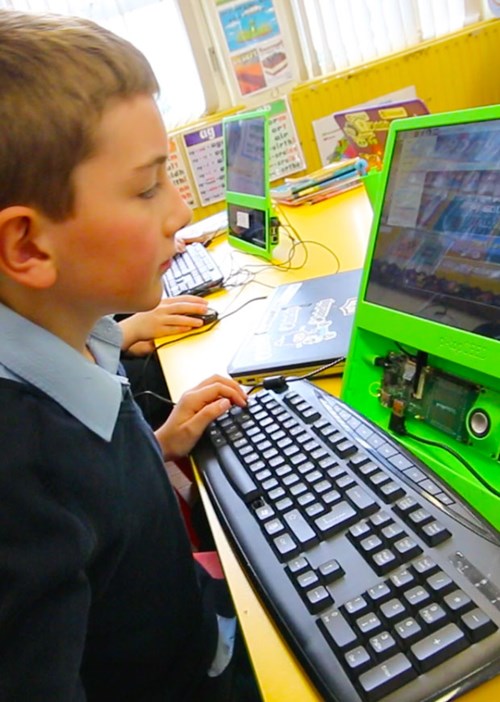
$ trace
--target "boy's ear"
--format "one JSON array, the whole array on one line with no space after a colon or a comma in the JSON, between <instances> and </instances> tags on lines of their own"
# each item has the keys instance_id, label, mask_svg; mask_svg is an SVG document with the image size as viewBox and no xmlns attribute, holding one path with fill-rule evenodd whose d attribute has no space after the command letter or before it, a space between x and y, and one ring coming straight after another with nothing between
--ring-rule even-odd
<instances>
[{"instance_id":1,"label":"boy's ear","mask_svg":"<svg viewBox=\"0 0 500 702\"><path fill-rule=\"evenodd\" d=\"M22 206L12 206L0 211L0 271L13 280L25 286L40 289L50 287L56 280L56 268L52 259L49 239L45 236L43 224L44 220L37 211L31 208Z\"/></svg>"}]
</instances>

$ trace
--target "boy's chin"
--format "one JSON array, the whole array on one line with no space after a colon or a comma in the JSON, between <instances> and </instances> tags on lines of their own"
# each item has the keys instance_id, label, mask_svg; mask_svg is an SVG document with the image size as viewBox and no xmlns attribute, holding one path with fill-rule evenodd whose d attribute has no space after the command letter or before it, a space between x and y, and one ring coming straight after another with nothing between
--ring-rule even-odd
<instances>
[{"instance_id":1,"label":"boy's chin","mask_svg":"<svg viewBox=\"0 0 500 702\"><path fill-rule=\"evenodd\" d=\"M136 300L132 301L130 305L131 309L122 311L128 313L132 313L149 311L159 305L163 295L163 285L160 283L157 291L152 292L148 295L137 296Z\"/></svg>"}]
</instances>

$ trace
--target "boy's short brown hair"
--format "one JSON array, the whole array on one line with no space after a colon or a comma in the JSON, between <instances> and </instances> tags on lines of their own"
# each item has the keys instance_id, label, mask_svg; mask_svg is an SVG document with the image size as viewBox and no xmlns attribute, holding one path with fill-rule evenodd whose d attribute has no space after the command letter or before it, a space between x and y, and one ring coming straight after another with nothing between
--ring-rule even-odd
<instances>
[{"instance_id":1,"label":"boy's short brown hair","mask_svg":"<svg viewBox=\"0 0 500 702\"><path fill-rule=\"evenodd\" d=\"M124 99L141 94L158 94L158 84L149 64L141 52L128 42L89 20L51 15L34 15L0 9L0 209L14 205L35 207L54 220L63 220L72 214L73 200L72 174L76 166L94 153L96 130L104 110L113 99Z\"/></svg>"}]
</instances>

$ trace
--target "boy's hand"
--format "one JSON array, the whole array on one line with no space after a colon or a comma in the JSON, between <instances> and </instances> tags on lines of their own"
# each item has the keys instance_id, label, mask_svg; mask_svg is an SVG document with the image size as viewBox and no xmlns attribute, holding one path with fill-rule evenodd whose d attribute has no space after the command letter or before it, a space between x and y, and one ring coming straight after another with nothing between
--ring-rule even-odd
<instances>
[{"instance_id":1,"label":"boy's hand","mask_svg":"<svg viewBox=\"0 0 500 702\"><path fill-rule=\"evenodd\" d=\"M247 403L246 394L242 387L232 379L218 375L214 375L197 386L183 394L165 423L155 433L162 448L166 460L187 455L192 449L208 425L233 405L244 407Z\"/></svg>"},{"instance_id":2,"label":"boy's hand","mask_svg":"<svg viewBox=\"0 0 500 702\"><path fill-rule=\"evenodd\" d=\"M123 335L122 349L136 355L144 355L154 350L154 339L169 335L185 332L203 325L202 320L188 315L193 314L205 314L208 307L207 300L191 295L183 295L175 297L164 299L153 310L137 313L120 322Z\"/></svg>"}]
</instances>

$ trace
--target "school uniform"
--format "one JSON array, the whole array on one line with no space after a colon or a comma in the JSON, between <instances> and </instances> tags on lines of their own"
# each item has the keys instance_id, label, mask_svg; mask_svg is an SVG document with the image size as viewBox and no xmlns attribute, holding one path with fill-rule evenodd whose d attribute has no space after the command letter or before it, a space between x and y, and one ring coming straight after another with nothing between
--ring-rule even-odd
<instances>
[{"instance_id":1,"label":"school uniform","mask_svg":"<svg viewBox=\"0 0 500 702\"><path fill-rule=\"evenodd\" d=\"M132 398L127 379L119 374L121 332L111 317L99 321L88 342L97 364L92 364L54 335L0 304L0 699L4 702L27 700L34 702L159 702L205 699L203 688L217 648L218 632L213 602L208 602L205 574L195 568L186 530L154 436Z\"/></svg>"}]
</instances>

